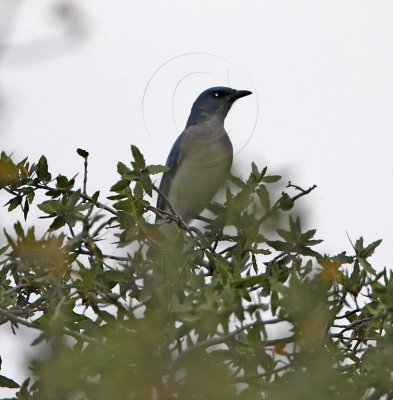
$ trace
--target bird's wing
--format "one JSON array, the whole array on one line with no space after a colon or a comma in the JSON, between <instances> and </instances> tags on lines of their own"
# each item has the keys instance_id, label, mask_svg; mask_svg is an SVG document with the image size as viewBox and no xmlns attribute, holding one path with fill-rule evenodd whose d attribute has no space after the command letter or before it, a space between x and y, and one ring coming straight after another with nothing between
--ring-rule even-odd
<instances>
[{"instance_id":1,"label":"bird's wing","mask_svg":"<svg viewBox=\"0 0 393 400\"><path fill-rule=\"evenodd\" d=\"M177 139L172 147L167 160L166 166L170 168L163 176L159 188L161 193L165 195L169 194L169 189L172 181L180 162L181 143L184 136L184 131ZM157 202L157 208L162 209L160 210L165 210L166 202L164 198L159 194Z\"/></svg>"},{"instance_id":2,"label":"bird's wing","mask_svg":"<svg viewBox=\"0 0 393 400\"><path fill-rule=\"evenodd\" d=\"M161 193L163 193L166 197L170 193L170 189L173 179L176 174L179 167L193 149L193 141L197 138L203 138L206 133L206 128L202 125L193 125L186 128L179 136L174 143L167 159L166 166L170 168L163 176L159 188ZM166 200L159 194L157 202L157 208L164 210L166 209Z\"/></svg>"}]
</instances>

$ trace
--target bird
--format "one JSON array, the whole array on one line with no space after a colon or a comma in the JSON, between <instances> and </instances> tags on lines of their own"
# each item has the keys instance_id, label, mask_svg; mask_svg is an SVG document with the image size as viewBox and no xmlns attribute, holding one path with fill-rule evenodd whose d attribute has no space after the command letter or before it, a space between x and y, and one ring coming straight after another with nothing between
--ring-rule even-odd
<instances>
[{"instance_id":1,"label":"bird","mask_svg":"<svg viewBox=\"0 0 393 400\"><path fill-rule=\"evenodd\" d=\"M187 225L200 214L208 205L218 190L222 186L229 175L233 159L233 147L230 139L224 127L225 118L235 101L253 93L247 90L238 90L222 86L216 86L203 91L196 99L192 106L185 128L175 141L167 158L166 165L169 169L164 174L160 183L157 204L158 209L168 212L174 211ZM162 219L158 215L157 220Z\"/></svg>"}]
</instances>

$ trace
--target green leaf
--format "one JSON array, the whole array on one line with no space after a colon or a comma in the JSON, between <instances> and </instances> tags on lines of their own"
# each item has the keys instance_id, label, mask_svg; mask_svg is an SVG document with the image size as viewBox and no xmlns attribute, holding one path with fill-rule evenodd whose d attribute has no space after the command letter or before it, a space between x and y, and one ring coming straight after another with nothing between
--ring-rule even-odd
<instances>
[{"instance_id":1,"label":"green leaf","mask_svg":"<svg viewBox=\"0 0 393 400\"><path fill-rule=\"evenodd\" d=\"M301 234L301 228L300 219L298 216L295 220L290 216L289 215L289 220L290 230L294 238L300 238Z\"/></svg>"},{"instance_id":2,"label":"green leaf","mask_svg":"<svg viewBox=\"0 0 393 400\"><path fill-rule=\"evenodd\" d=\"M0 188L5 187L3 186L11 185L17 182L18 180L18 168L12 160L3 152L1 152L0 163Z\"/></svg>"},{"instance_id":3,"label":"green leaf","mask_svg":"<svg viewBox=\"0 0 393 400\"><path fill-rule=\"evenodd\" d=\"M304 243L305 242L312 238L312 236L313 238L316 232L316 229L311 229L313 230L310 230L306 232L301 235L301 239Z\"/></svg>"},{"instance_id":4,"label":"green leaf","mask_svg":"<svg viewBox=\"0 0 393 400\"><path fill-rule=\"evenodd\" d=\"M73 209L81 198L81 191L79 188L78 190L72 193L68 199L66 203L68 209Z\"/></svg>"},{"instance_id":5,"label":"green leaf","mask_svg":"<svg viewBox=\"0 0 393 400\"><path fill-rule=\"evenodd\" d=\"M89 155L89 153L85 150L78 148L77 151L78 155L79 155L84 158L87 158Z\"/></svg>"},{"instance_id":6,"label":"green leaf","mask_svg":"<svg viewBox=\"0 0 393 400\"><path fill-rule=\"evenodd\" d=\"M29 210L29 204L28 199L26 196L25 202L23 208L23 213L25 221L26 221Z\"/></svg>"},{"instance_id":7,"label":"green leaf","mask_svg":"<svg viewBox=\"0 0 393 400\"><path fill-rule=\"evenodd\" d=\"M9 202L9 204L8 211L10 212L11 211L18 207L22 202L22 197L18 196L14 198Z\"/></svg>"},{"instance_id":8,"label":"green leaf","mask_svg":"<svg viewBox=\"0 0 393 400\"><path fill-rule=\"evenodd\" d=\"M63 217L56 217L50 226L49 229L53 231L58 229L64 226L66 222L66 219Z\"/></svg>"},{"instance_id":9,"label":"green leaf","mask_svg":"<svg viewBox=\"0 0 393 400\"><path fill-rule=\"evenodd\" d=\"M282 229L277 229L277 231L278 235L282 237L285 240L292 243L292 242L296 242L296 237L293 236L293 232L289 231L286 231Z\"/></svg>"},{"instance_id":10,"label":"green leaf","mask_svg":"<svg viewBox=\"0 0 393 400\"><path fill-rule=\"evenodd\" d=\"M279 181L281 178L281 176L277 175L272 175L270 176L264 176L261 181L268 183L273 183Z\"/></svg>"},{"instance_id":11,"label":"green leaf","mask_svg":"<svg viewBox=\"0 0 393 400\"><path fill-rule=\"evenodd\" d=\"M9 245L7 245L1 248L0 249L0 255L6 252L9 247Z\"/></svg>"},{"instance_id":12,"label":"green leaf","mask_svg":"<svg viewBox=\"0 0 393 400\"><path fill-rule=\"evenodd\" d=\"M264 185L261 185L257 191L258 192L256 192L260 200L261 204L265 211L271 210L270 209L270 200L269 193Z\"/></svg>"},{"instance_id":13,"label":"green leaf","mask_svg":"<svg viewBox=\"0 0 393 400\"><path fill-rule=\"evenodd\" d=\"M38 162L37 169L37 177L42 181L47 182L51 180L51 175L48 171L48 165L47 160L45 156L41 156L41 157Z\"/></svg>"},{"instance_id":14,"label":"green leaf","mask_svg":"<svg viewBox=\"0 0 393 400\"><path fill-rule=\"evenodd\" d=\"M271 312L273 316L275 316L277 311L279 299L278 292L274 290L271 293Z\"/></svg>"},{"instance_id":15,"label":"green leaf","mask_svg":"<svg viewBox=\"0 0 393 400\"><path fill-rule=\"evenodd\" d=\"M259 178L260 174L259 170L255 163L253 161L251 165L252 171L252 173L256 176L254 177Z\"/></svg>"},{"instance_id":16,"label":"green leaf","mask_svg":"<svg viewBox=\"0 0 393 400\"><path fill-rule=\"evenodd\" d=\"M68 180L65 176L61 175L58 175L56 179L56 186L59 188L63 189L67 188L68 184Z\"/></svg>"},{"instance_id":17,"label":"green leaf","mask_svg":"<svg viewBox=\"0 0 393 400\"><path fill-rule=\"evenodd\" d=\"M366 247L363 252L362 256L365 258L367 258L371 256L374 252L377 247L381 244L382 240L382 239L375 241Z\"/></svg>"},{"instance_id":18,"label":"green leaf","mask_svg":"<svg viewBox=\"0 0 393 400\"><path fill-rule=\"evenodd\" d=\"M32 204L35 196L35 194L33 190L29 191L27 194L27 198L30 204Z\"/></svg>"},{"instance_id":19,"label":"green leaf","mask_svg":"<svg viewBox=\"0 0 393 400\"><path fill-rule=\"evenodd\" d=\"M233 175L230 175L228 179L233 183L240 188L245 188L246 186L246 184L239 178Z\"/></svg>"},{"instance_id":20,"label":"green leaf","mask_svg":"<svg viewBox=\"0 0 393 400\"><path fill-rule=\"evenodd\" d=\"M50 214L54 214L59 207L60 203L58 200L48 200L36 206L45 213Z\"/></svg>"},{"instance_id":21,"label":"green leaf","mask_svg":"<svg viewBox=\"0 0 393 400\"><path fill-rule=\"evenodd\" d=\"M153 186L149 176L145 174L144 174L142 179L140 181L142 187L145 192L151 197L152 195L152 186Z\"/></svg>"},{"instance_id":22,"label":"green leaf","mask_svg":"<svg viewBox=\"0 0 393 400\"><path fill-rule=\"evenodd\" d=\"M14 381L13 380L2 375L0 375L0 387L11 388L13 389L18 388L21 386Z\"/></svg>"},{"instance_id":23,"label":"green leaf","mask_svg":"<svg viewBox=\"0 0 393 400\"><path fill-rule=\"evenodd\" d=\"M126 188L130 185L130 180L126 179L122 179L112 186L110 190L114 192L119 192Z\"/></svg>"},{"instance_id":24,"label":"green leaf","mask_svg":"<svg viewBox=\"0 0 393 400\"><path fill-rule=\"evenodd\" d=\"M32 341L30 345L33 346L34 346L40 343L44 340L47 339L47 335L45 331L44 333L39 334L37 338Z\"/></svg>"},{"instance_id":25,"label":"green leaf","mask_svg":"<svg viewBox=\"0 0 393 400\"><path fill-rule=\"evenodd\" d=\"M127 174L132 172L130 168L125 165L124 163L120 162L118 162L117 167L117 172L121 175Z\"/></svg>"},{"instance_id":26,"label":"green leaf","mask_svg":"<svg viewBox=\"0 0 393 400\"><path fill-rule=\"evenodd\" d=\"M96 201L97 203L99 197L100 191L96 191L92 196L91 198L93 203L96 204Z\"/></svg>"},{"instance_id":27,"label":"green leaf","mask_svg":"<svg viewBox=\"0 0 393 400\"><path fill-rule=\"evenodd\" d=\"M144 169L145 167L145 161L143 156L139 150L135 145L131 145L131 151L135 161L134 164L135 168L140 169Z\"/></svg>"},{"instance_id":28,"label":"green leaf","mask_svg":"<svg viewBox=\"0 0 393 400\"><path fill-rule=\"evenodd\" d=\"M267 241L267 244L275 249L275 250L284 252L289 253L294 251L294 247L293 244L281 241Z\"/></svg>"},{"instance_id":29,"label":"green leaf","mask_svg":"<svg viewBox=\"0 0 393 400\"><path fill-rule=\"evenodd\" d=\"M317 252L304 245L297 245L295 248L297 253L307 256L316 257L320 257L320 254Z\"/></svg>"},{"instance_id":30,"label":"green leaf","mask_svg":"<svg viewBox=\"0 0 393 400\"><path fill-rule=\"evenodd\" d=\"M149 173L150 174L154 174L163 173L167 172L170 168L166 166L158 165L149 165L148 167L147 165L147 169Z\"/></svg>"},{"instance_id":31,"label":"green leaf","mask_svg":"<svg viewBox=\"0 0 393 400\"><path fill-rule=\"evenodd\" d=\"M231 283L233 287L239 288L243 287L243 288L255 286L255 285L264 286L269 284L269 280L267 275L266 274L262 274L260 275L247 277L233 280Z\"/></svg>"}]
</instances>

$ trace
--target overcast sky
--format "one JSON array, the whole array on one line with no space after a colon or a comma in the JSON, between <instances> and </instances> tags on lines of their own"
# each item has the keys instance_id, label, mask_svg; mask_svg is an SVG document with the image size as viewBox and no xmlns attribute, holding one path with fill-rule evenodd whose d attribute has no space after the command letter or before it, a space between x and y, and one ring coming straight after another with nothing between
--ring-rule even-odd
<instances>
[{"instance_id":1,"label":"overcast sky","mask_svg":"<svg viewBox=\"0 0 393 400\"><path fill-rule=\"evenodd\" d=\"M54 173L74 174L81 171L81 158L74 152L79 146L90 152L90 171L88 188L91 193L99 189L105 194L116 178L116 162L130 160L130 143L137 145L151 164L164 163L174 140L184 127L192 103L200 92L210 86L227 85L235 88L252 90L254 94L238 101L231 111L226 124L236 152L234 171L244 177L249 173L251 160L305 188L315 184L319 187L304 201L307 211L306 226L318 229L318 237L326 240L319 250L331 253L351 249L347 234L354 240L363 235L367 243L382 237L383 243L373 258L376 267L391 266L393 235L392 53L392 0L228 1L167 1L85 0L68 14L54 9L55 1L0 0L0 40L8 46L0 55L0 149L15 153L16 160L28 156L33 161L45 154ZM21 376L17 366L9 366L13 351L11 346L7 354L2 347L3 373L20 380ZM0 210L1 221L7 227L11 223L5 210ZM32 216L27 224L37 223Z\"/></svg>"}]
</instances>

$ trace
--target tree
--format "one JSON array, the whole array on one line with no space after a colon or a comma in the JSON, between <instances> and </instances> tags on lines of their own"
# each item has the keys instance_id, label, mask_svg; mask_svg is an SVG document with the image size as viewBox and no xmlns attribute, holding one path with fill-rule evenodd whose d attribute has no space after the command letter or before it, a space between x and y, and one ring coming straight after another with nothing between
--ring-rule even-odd
<instances>
[{"instance_id":1,"label":"tree","mask_svg":"<svg viewBox=\"0 0 393 400\"><path fill-rule=\"evenodd\" d=\"M75 179L60 175L53 179L44 156L33 165L27 159L17 162L3 152L0 159L0 189L9 194L8 211L21 207L25 220L39 192L46 198L36 205L51 223L43 237L37 237L34 226L26 227L24 222L15 222L13 233L4 231L6 245L0 249L0 324L8 323L15 332L21 324L38 332L32 346L45 341L50 351L47 359L30 363L34 376L20 385L8 377L0 376L0 386L17 388L17 399L307 399L376 399L393 397L393 331L392 327L393 283L391 272L384 270L377 272L368 260L382 240L366 245L360 237L353 245L353 254L321 255L314 247L322 241L315 238L316 230L303 231L300 219L292 211L293 204L316 188L303 189L289 182L284 193L272 195L271 184L280 180L279 176L269 175L254 164L246 182L233 176L223 202L210 204L211 218L203 218L204 230L188 227L175 214L162 212L149 204L155 188L150 176L166 171L165 166L149 165L136 147L131 146L133 161L129 165L119 162L117 167L120 178L111 188L110 206L103 203L98 192L88 196L86 189L88 152L78 149L85 162L84 188L75 189ZM170 236L160 226L172 220ZM108 232L114 232L118 243L112 244ZM164 218L164 222L153 222L154 213Z\"/></svg>"}]
</instances>

